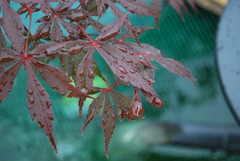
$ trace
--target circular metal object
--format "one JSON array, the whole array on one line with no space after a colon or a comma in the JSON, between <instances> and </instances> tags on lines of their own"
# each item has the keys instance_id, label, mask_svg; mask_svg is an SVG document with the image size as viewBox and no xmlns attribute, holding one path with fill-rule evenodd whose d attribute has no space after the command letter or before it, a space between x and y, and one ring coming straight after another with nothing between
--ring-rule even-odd
<instances>
[{"instance_id":1,"label":"circular metal object","mask_svg":"<svg viewBox=\"0 0 240 161\"><path fill-rule=\"evenodd\" d=\"M240 126L240 0L231 0L228 5L225 9L220 22L218 30L217 41L217 61L220 79L221 79L223 89L226 96L232 112L235 118Z\"/></svg>"}]
</instances>

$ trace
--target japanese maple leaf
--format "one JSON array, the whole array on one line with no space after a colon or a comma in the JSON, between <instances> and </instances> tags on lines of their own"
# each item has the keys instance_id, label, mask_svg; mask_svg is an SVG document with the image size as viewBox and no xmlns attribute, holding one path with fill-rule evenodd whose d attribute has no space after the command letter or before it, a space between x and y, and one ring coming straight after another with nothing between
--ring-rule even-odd
<instances>
[{"instance_id":1,"label":"japanese maple leaf","mask_svg":"<svg viewBox=\"0 0 240 161\"><path fill-rule=\"evenodd\" d=\"M162 102L153 89L151 84L149 80L144 78L142 74L138 72L138 66L146 66L150 68L154 67L150 63L139 56L134 54L132 50L126 46L117 43L110 40L104 41L102 40L110 39L116 35L120 30L122 24L127 16L125 16L122 21L114 22L104 27L101 31L100 35L94 40L87 35L83 28L79 25L80 28L85 35L89 40L77 40L71 43L72 47L66 46L65 51L69 48L89 49L79 66L76 77L78 83L76 84L81 84L80 89L84 88L87 94L91 90L94 73L92 68L93 66L91 62L94 51L98 51L98 52L103 58L109 66L113 73L120 79L127 84L131 84L136 87L144 91L148 94L151 99L146 99L151 103L158 107L162 107Z\"/></svg>"},{"instance_id":2,"label":"japanese maple leaf","mask_svg":"<svg viewBox=\"0 0 240 161\"><path fill-rule=\"evenodd\" d=\"M36 41L50 34L51 41L60 42L64 40L64 37L62 29L60 27L60 23L66 30L66 31L76 39L80 38L79 37L80 31L77 25L65 20L66 19L71 21L75 21L84 20L88 17L87 12L81 9L70 9L72 5L73 5L75 1L70 1L66 2L60 3L54 8L56 9L51 9L51 13L39 19L37 22L41 23L38 28L35 35L35 41Z\"/></svg>"},{"instance_id":3,"label":"japanese maple leaf","mask_svg":"<svg viewBox=\"0 0 240 161\"><path fill-rule=\"evenodd\" d=\"M60 94L65 95L70 92L70 96L81 97L86 97L86 94L80 92L77 88L70 84L72 82L70 78L62 71L57 67L52 66L41 62L36 59L41 58L52 56L58 54L57 50L62 48L68 43L51 43L41 44L34 48L32 51L28 52L28 41L30 33L31 21L31 9L30 12L30 21L29 26L28 35L26 39L25 46L23 43L24 39L22 33L22 28L18 28L22 26L22 24L18 15L9 5L5 0L0 0L3 7L3 12L2 25L5 32L11 32L7 35L12 42L13 49L7 48L0 48L0 64L6 64L4 63L14 62L12 66L11 64L8 69L2 72L0 76L0 102L7 98L12 89L16 76L21 66L23 66L27 72L28 76L28 83L27 96L28 108L31 114L32 120L37 119L36 120L39 125L45 132L54 147L55 151L57 151L56 145L54 140L52 123L53 117L51 107L51 102L48 94L37 78L34 72L33 66L40 72L43 78L52 88L57 90ZM10 24L14 25L6 29L6 25Z\"/></svg>"},{"instance_id":4,"label":"japanese maple leaf","mask_svg":"<svg viewBox=\"0 0 240 161\"><path fill-rule=\"evenodd\" d=\"M119 85L123 85L126 83L120 84L119 84L115 82L110 86L108 86L108 78L106 81L106 88L99 88L99 92L101 92L95 100L90 104L84 125L82 129L83 134L85 130L89 123L100 113L101 113L101 118L102 128L104 132L105 142L105 153L108 158L108 149L112 135L116 125L116 114L121 122L125 116L128 120L132 121L135 120L134 117L135 116L139 118L143 118L144 116L142 115L143 109L141 100L137 88L134 89L133 99L132 100L128 97L113 89L113 88L119 86ZM114 109L109 97L110 95L113 99L116 107L117 112L116 113Z\"/></svg>"},{"instance_id":5,"label":"japanese maple leaf","mask_svg":"<svg viewBox=\"0 0 240 161\"><path fill-rule=\"evenodd\" d=\"M35 8L35 4L39 4L41 5L40 7L41 11L47 14L50 14L51 12L52 6L48 3L51 2L64 2L64 0L12 0L14 1L22 4L24 4L22 3L27 4L28 8L29 6L31 10L32 9ZM36 11L38 11L37 9Z\"/></svg>"},{"instance_id":6,"label":"japanese maple leaf","mask_svg":"<svg viewBox=\"0 0 240 161\"><path fill-rule=\"evenodd\" d=\"M183 19L183 17L181 9L182 8L184 9L187 14L188 12L188 10L185 4L184 0L166 0L166 2L170 4ZM195 5L195 1L193 0L187 0L187 1L193 9L197 12L196 6Z\"/></svg>"}]
</instances>

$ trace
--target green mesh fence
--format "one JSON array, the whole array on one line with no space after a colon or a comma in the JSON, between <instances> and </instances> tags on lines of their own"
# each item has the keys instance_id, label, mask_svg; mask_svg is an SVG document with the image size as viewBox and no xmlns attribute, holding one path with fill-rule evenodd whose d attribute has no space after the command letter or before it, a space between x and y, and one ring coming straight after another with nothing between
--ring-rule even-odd
<instances>
[{"instance_id":1,"label":"green mesh fence","mask_svg":"<svg viewBox=\"0 0 240 161\"><path fill-rule=\"evenodd\" d=\"M173 150L172 153L165 153L161 150L156 150L157 146L145 145L145 141L138 143L129 142L129 139L136 137L128 131L126 127L133 129L144 121L155 120L168 120L180 122L235 126L235 122L229 110L222 93L215 63L215 41L218 22L220 18L213 14L198 7L199 13L195 13L190 9L189 15L185 16L185 21L182 20L171 7L166 7L162 13L160 20L160 30L154 29L146 32L140 38L141 42L148 43L160 49L168 57L174 58L182 62L189 68L193 75L197 80L196 87L186 80L168 72L156 64L159 69L156 73L156 81L154 85L157 92L165 103L164 107L160 109L151 106L145 101L145 120L138 120L139 123L124 121L122 124L118 123L114 136L110 145L109 160L122 161L122 160L155 161L200 161L204 160L209 161L215 161L219 160L230 161L235 161L240 160L240 156L229 154L223 151L213 151L206 149L192 148L191 150L187 149L181 155ZM7 100L3 101L0 105L0 160L5 161L38 161L42 160L51 161L57 160L68 161L86 160L93 161L106 160L104 153L104 140L99 117L93 121L87 129L84 136L81 138L81 129L84 118L79 121L78 114L77 100L73 99L69 100L61 96L44 84L52 99L55 120L54 125L56 142L58 147L59 152L56 156L47 138L39 128L37 124L31 121L29 113L27 109L25 92L26 88L26 75L23 68L17 78L13 90ZM137 25L143 25L154 26L153 19L144 17L138 18L132 17ZM128 94L129 92L128 87L121 89ZM86 114L86 106L83 113Z\"/></svg>"}]
</instances>

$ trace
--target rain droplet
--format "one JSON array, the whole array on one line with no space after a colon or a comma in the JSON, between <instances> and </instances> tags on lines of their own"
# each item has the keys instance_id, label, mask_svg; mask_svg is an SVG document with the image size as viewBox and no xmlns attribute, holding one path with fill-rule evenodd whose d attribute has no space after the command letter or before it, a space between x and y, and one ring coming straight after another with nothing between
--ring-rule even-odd
<instances>
[{"instance_id":1,"label":"rain droplet","mask_svg":"<svg viewBox=\"0 0 240 161\"><path fill-rule=\"evenodd\" d=\"M139 60L139 62L145 66L149 66L150 65L147 61L143 60Z\"/></svg>"},{"instance_id":2,"label":"rain droplet","mask_svg":"<svg viewBox=\"0 0 240 161\"><path fill-rule=\"evenodd\" d=\"M53 115L51 113L48 117L49 120L54 120Z\"/></svg>"},{"instance_id":3,"label":"rain droplet","mask_svg":"<svg viewBox=\"0 0 240 161\"><path fill-rule=\"evenodd\" d=\"M48 110L52 104L51 102L47 100L46 102L47 108Z\"/></svg>"},{"instance_id":4,"label":"rain droplet","mask_svg":"<svg viewBox=\"0 0 240 161\"><path fill-rule=\"evenodd\" d=\"M155 106L158 107L162 107L163 103L159 98L154 97L151 103Z\"/></svg>"},{"instance_id":5,"label":"rain droplet","mask_svg":"<svg viewBox=\"0 0 240 161\"><path fill-rule=\"evenodd\" d=\"M29 101L30 104L34 104L35 101L34 101L33 97L29 97L28 101Z\"/></svg>"},{"instance_id":6,"label":"rain droplet","mask_svg":"<svg viewBox=\"0 0 240 161\"><path fill-rule=\"evenodd\" d=\"M127 51L127 49L123 47L119 47L119 48L121 51L126 53Z\"/></svg>"},{"instance_id":7,"label":"rain droplet","mask_svg":"<svg viewBox=\"0 0 240 161\"><path fill-rule=\"evenodd\" d=\"M79 76L83 76L84 74L84 69L80 69L82 70L80 71Z\"/></svg>"},{"instance_id":8,"label":"rain droplet","mask_svg":"<svg viewBox=\"0 0 240 161\"><path fill-rule=\"evenodd\" d=\"M127 74L127 72L125 68L121 66L115 66L119 69L118 70L125 74Z\"/></svg>"},{"instance_id":9,"label":"rain droplet","mask_svg":"<svg viewBox=\"0 0 240 161\"><path fill-rule=\"evenodd\" d=\"M39 120L38 123L41 129L44 127L44 126Z\"/></svg>"},{"instance_id":10,"label":"rain droplet","mask_svg":"<svg viewBox=\"0 0 240 161\"><path fill-rule=\"evenodd\" d=\"M28 88L27 92L29 95L33 95L33 90L29 88Z\"/></svg>"},{"instance_id":11,"label":"rain droplet","mask_svg":"<svg viewBox=\"0 0 240 161\"><path fill-rule=\"evenodd\" d=\"M127 59L128 64L129 63L133 63L134 62L130 59Z\"/></svg>"},{"instance_id":12,"label":"rain droplet","mask_svg":"<svg viewBox=\"0 0 240 161\"><path fill-rule=\"evenodd\" d=\"M130 55L134 55L134 53L133 52L129 52Z\"/></svg>"},{"instance_id":13,"label":"rain droplet","mask_svg":"<svg viewBox=\"0 0 240 161\"><path fill-rule=\"evenodd\" d=\"M124 77L126 76L120 75L118 76L122 79L126 78Z\"/></svg>"},{"instance_id":14,"label":"rain droplet","mask_svg":"<svg viewBox=\"0 0 240 161\"><path fill-rule=\"evenodd\" d=\"M147 81L149 85L153 84L154 82L154 80L150 79L147 80Z\"/></svg>"},{"instance_id":15,"label":"rain droplet","mask_svg":"<svg viewBox=\"0 0 240 161\"><path fill-rule=\"evenodd\" d=\"M88 92L86 88L82 88L81 91L82 93L86 94Z\"/></svg>"},{"instance_id":16,"label":"rain droplet","mask_svg":"<svg viewBox=\"0 0 240 161\"><path fill-rule=\"evenodd\" d=\"M42 96L46 95L45 94L45 89L42 89L41 92Z\"/></svg>"},{"instance_id":17,"label":"rain droplet","mask_svg":"<svg viewBox=\"0 0 240 161\"><path fill-rule=\"evenodd\" d=\"M143 110L141 102L137 101L139 102L135 102L135 104L133 108L133 112L136 116L140 116L143 112Z\"/></svg>"},{"instance_id":18,"label":"rain droplet","mask_svg":"<svg viewBox=\"0 0 240 161\"><path fill-rule=\"evenodd\" d=\"M133 69L132 69L129 71L133 74L137 72Z\"/></svg>"},{"instance_id":19,"label":"rain droplet","mask_svg":"<svg viewBox=\"0 0 240 161\"><path fill-rule=\"evenodd\" d=\"M94 74L93 70L89 69L89 72L88 77L90 78L94 78Z\"/></svg>"}]
</instances>

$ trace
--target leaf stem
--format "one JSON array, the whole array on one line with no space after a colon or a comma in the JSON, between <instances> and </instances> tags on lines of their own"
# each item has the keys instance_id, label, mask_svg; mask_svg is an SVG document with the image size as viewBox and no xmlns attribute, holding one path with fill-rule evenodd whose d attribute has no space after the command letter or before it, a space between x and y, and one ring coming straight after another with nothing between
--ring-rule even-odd
<instances>
[{"instance_id":1,"label":"leaf stem","mask_svg":"<svg viewBox=\"0 0 240 161\"><path fill-rule=\"evenodd\" d=\"M93 45L96 45L96 42L93 40L92 39L86 32L82 27L80 24L77 24L80 29L87 38L91 41Z\"/></svg>"},{"instance_id":2,"label":"leaf stem","mask_svg":"<svg viewBox=\"0 0 240 161\"><path fill-rule=\"evenodd\" d=\"M78 7L77 5L77 9L83 5L84 5L87 0L83 0L79 5Z\"/></svg>"}]
</instances>

